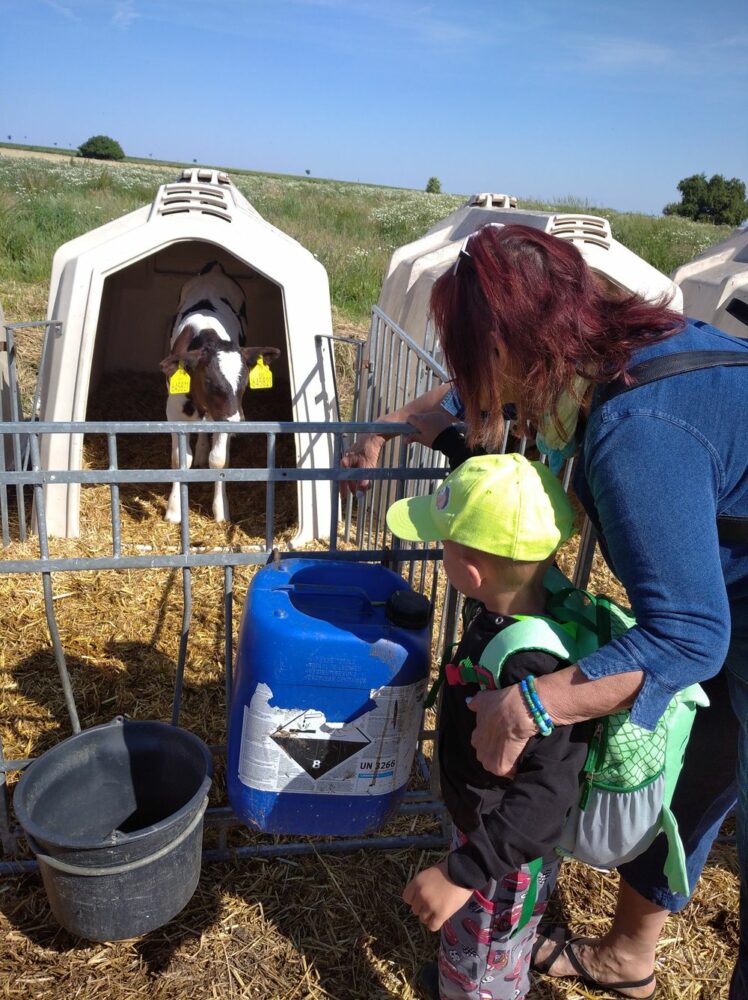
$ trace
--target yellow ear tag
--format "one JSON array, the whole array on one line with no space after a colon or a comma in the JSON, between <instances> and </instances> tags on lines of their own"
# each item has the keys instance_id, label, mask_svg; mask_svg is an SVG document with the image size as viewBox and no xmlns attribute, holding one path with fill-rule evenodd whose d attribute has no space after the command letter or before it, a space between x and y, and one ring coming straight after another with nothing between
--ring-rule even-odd
<instances>
[{"instance_id":1,"label":"yellow ear tag","mask_svg":"<svg viewBox=\"0 0 748 1000\"><path fill-rule=\"evenodd\" d=\"M181 362L179 366L169 380L169 394L187 394L190 390L191 379L189 374L184 368Z\"/></svg>"},{"instance_id":2,"label":"yellow ear tag","mask_svg":"<svg viewBox=\"0 0 748 1000\"><path fill-rule=\"evenodd\" d=\"M255 366L249 371L248 384L250 389L267 389L272 387L273 383L272 372L270 368L264 361L261 354L257 359Z\"/></svg>"}]
</instances>

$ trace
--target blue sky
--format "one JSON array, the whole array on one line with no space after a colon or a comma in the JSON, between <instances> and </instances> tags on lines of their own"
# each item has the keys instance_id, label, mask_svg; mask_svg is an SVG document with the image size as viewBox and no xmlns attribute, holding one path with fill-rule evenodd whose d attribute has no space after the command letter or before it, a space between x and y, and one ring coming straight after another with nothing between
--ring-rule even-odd
<instances>
[{"instance_id":1,"label":"blue sky","mask_svg":"<svg viewBox=\"0 0 748 1000\"><path fill-rule=\"evenodd\" d=\"M658 213L666 202L678 199L677 181L695 172L748 179L748 31L745 0L495 0L414 0L0 0L0 135L21 142L75 147L91 135L104 132L119 140L127 154L298 174L420 188L435 174L445 191L463 194L488 190L535 198L579 197L599 206Z\"/></svg>"}]
</instances>

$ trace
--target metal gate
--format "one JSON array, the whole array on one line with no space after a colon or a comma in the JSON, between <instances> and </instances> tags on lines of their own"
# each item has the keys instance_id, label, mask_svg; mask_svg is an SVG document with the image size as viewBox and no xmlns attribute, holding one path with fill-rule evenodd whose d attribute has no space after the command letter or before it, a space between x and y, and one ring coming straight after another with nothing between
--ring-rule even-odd
<instances>
[{"instance_id":1,"label":"metal gate","mask_svg":"<svg viewBox=\"0 0 748 1000\"><path fill-rule=\"evenodd\" d=\"M431 490L445 475L443 458L420 446L406 446L400 436L389 443L379 469L350 471L341 467L341 457L352 436L369 432L399 434L408 431L408 424L377 423L375 417L448 378L443 368L375 308L367 361L363 361L363 343L333 336L333 344L345 340L356 349L354 405L364 408L364 421L332 423L236 423L231 433L262 440L266 464L260 468L195 469L187 467L187 435L194 432L194 425L164 421L44 423L37 420L38 388L22 397L17 374L16 334L46 326L48 335L64 335L57 324L12 324L5 327L4 359L11 419L0 423L0 518L4 551L0 561L0 577L37 578L42 591L45 617L71 733L81 731L80 715L57 619L55 574L154 570L181 575L182 601L178 655L174 663L170 722L179 724L193 615L193 572L205 566L220 570L220 582L224 708L227 719L231 693L236 570L310 552L285 548L276 531L276 491L278 484L310 480L328 482L333 502L326 548L313 550L314 558L383 563L404 575L415 589L427 595L438 609L434 619L434 650L455 639L458 597L444 582L438 547L406 544L392 538L383 520L388 505L398 497ZM239 822L224 801L207 810L206 826L217 830L215 846L204 851L205 860L392 847L440 847L445 843L444 808L429 786L428 744L434 731L421 730L416 761L421 787L407 790L399 815L431 815L436 823L433 829L416 834L328 840L288 839L229 846L228 833ZM204 547L190 535L190 487L219 480L229 483L261 484L264 489L264 540L258 545ZM105 537L97 540L106 552L57 552L47 533L45 486L60 483L104 488L110 511ZM179 482L182 513L177 546L138 544L122 539L122 491L135 484L156 484L165 494L172 482ZM79 434L105 442L105 467L55 471L41 468L41 438L59 434ZM0 742L0 840L5 860L0 862L0 875L36 870L36 863L24 857L20 831L12 817L7 776L26 767L32 758L6 759ZM178 435L180 468L121 468L120 442L124 435L161 436L166 465L169 433ZM300 469L277 461L278 443L289 438L297 442L312 435L330 435L334 460L330 468ZM373 488L359 501L350 500L341 511L337 499L341 480L371 479ZM576 582L586 581L595 541L590 535L581 548ZM199 426L203 432L226 431L226 424L205 422ZM216 758L225 756L225 743L210 742Z\"/></svg>"}]
</instances>

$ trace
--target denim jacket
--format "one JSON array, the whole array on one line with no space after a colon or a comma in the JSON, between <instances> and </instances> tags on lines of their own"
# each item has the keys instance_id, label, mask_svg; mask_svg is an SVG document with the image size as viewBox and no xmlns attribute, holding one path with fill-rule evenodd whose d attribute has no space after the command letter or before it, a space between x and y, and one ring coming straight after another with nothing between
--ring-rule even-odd
<instances>
[{"instance_id":1,"label":"denim jacket","mask_svg":"<svg viewBox=\"0 0 748 1000\"><path fill-rule=\"evenodd\" d=\"M632 721L652 730L675 691L717 674L724 662L731 639L748 644L748 544L719 545L716 515L748 516L748 369L725 366L677 375L624 393L595 408L594 400L575 469L574 490L599 532L605 558L626 589L638 625L578 663L586 677L595 679L638 668L644 671L645 681L632 708ZM691 322L681 333L634 353L630 366L660 355L691 350L748 350L748 341L729 336L709 325Z\"/></svg>"}]
</instances>

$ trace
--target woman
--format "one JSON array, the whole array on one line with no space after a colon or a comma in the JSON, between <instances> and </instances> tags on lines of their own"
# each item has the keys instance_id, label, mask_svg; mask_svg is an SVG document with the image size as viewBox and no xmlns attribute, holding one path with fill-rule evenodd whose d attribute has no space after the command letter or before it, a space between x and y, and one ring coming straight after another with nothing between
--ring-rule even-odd
<instances>
[{"instance_id":1,"label":"woman","mask_svg":"<svg viewBox=\"0 0 748 1000\"><path fill-rule=\"evenodd\" d=\"M738 530L720 541L717 517L748 518L748 406L748 370L728 365L674 375L601 401L602 386L633 382L626 370L656 357L694 351L731 351L741 363L748 357L748 344L705 325L689 323L668 308L619 291L594 276L572 244L524 226L486 226L468 239L455 266L433 285L432 316L466 416L470 444L496 449L503 433L502 406L514 402L519 420L536 426L538 445L556 460L578 446L574 489L600 534L603 553L627 591L638 624L633 630L585 659L538 682L538 695L556 724L575 723L630 706L633 721L651 730L674 691L701 681L712 707L698 714L673 806L686 850L692 892L723 819L734 803L738 737L742 763L738 826L743 908L748 904L745 878L748 842L748 539ZM586 941L553 934L536 952L535 966L553 976L578 975L590 985L639 999L653 994L655 946L669 912L678 912L689 899L669 891L662 869L665 854L660 837L644 855L621 868L621 889L612 928L602 938ZM480 693L471 704L478 716L473 742L482 765L494 774L509 774L536 726L524 710L519 689ZM391 418L407 419L430 437L432 422L451 419L445 414L424 418L443 398L410 404ZM743 919L740 951L730 994L731 1000L748 999L748 920ZM348 465L373 464L380 441L369 438L354 449Z\"/></svg>"}]
</instances>

